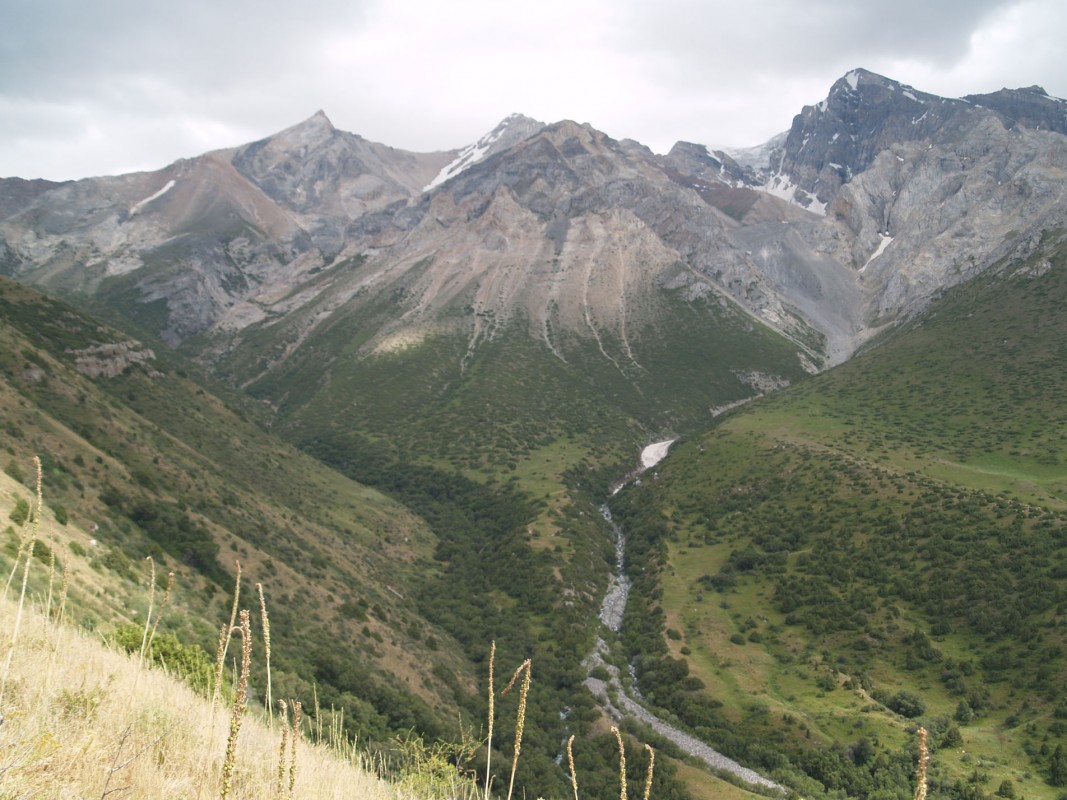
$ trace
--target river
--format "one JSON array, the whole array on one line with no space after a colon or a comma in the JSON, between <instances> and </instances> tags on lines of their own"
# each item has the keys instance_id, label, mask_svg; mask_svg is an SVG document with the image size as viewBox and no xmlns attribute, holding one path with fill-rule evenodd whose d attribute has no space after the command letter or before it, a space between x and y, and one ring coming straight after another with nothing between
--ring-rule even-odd
<instances>
[{"instance_id":1,"label":"river","mask_svg":"<svg viewBox=\"0 0 1067 800\"><path fill-rule=\"evenodd\" d=\"M660 735L669 740L689 755L704 761L709 767L730 773L753 785L767 787L785 791L785 787L719 753L695 737L669 724L644 706L633 669L629 668L629 690L620 679L618 667L610 662L609 647L602 636L598 636L595 649L585 660L588 676L584 682L607 713L617 721L630 717L648 725ZM600 620L606 628L616 634L620 630L632 581L625 574L625 533L613 520L606 502L601 508L602 513L614 531L616 560L615 570L601 605ZM628 476L623 483L613 487L613 494L642 472L653 467L666 456L674 439L648 445L641 453L640 467ZM593 676L598 667L606 669L609 677L607 681ZM614 696L618 705L611 701Z\"/></svg>"}]
</instances>

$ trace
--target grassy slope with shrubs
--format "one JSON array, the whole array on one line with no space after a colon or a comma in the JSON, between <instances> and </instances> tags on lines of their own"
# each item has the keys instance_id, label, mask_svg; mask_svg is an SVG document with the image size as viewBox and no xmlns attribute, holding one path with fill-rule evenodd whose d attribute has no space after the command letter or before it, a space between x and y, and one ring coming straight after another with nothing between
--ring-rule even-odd
<instances>
[{"instance_id":1,"label":"grassy slope with shrubs","mask_svg":"<svg viewBox=\"0 0 1067 800\"><path fill-rule=\"evenodd\" d=\"M58 548L60 563L86 561L92 590L74 592L69 614L85 626L122 633L144 613L144 556L154 556L161 590L167 568L178 572L174 633L180 645L212 652L219 622L227 616L235 558L243 564L242 596L254 597L254 582L264 582L275 628L274 681L277 693L343 710L346 728L373 750L404 730L447 741L479 727L487 709L475 676L484 675L488 641L498 639L501 664L516 664L531 654L538 655L519 783L552 794L566 787L566 776L553 761L564 733L588 731L599 717L581 683L579 660L591 645L589 627L606 574L611 545L591 501L533 503L513 486L488 487L452 472L425 467L382 470L377 480L431 523L265 433L253 423L261 411L255 402L219 388L179 357L159 349L156 356L113 377L88 378L75 369L78 350L129 339L32 290L0 280L0 347L7 478L29 484L31 454L42 453L47 502L79 533ZM549 567L545 546L528 547L528 525L540 513L557 524L571 554L560 571ZM613 774L608 741L580 757L588 774ZM526 473L542 483L567 470L571 460L556 453L552 464ZM582 794L591 798L616 796L612 780L590 780ZM494 765L501 781L512 747L500 738ZM671 797L670 768L662 764L656 781L661 796ZM514 707L504 707L498 724L514 724ZM11 558L18 548L14 529L6 534ZM342 468L361 455L359 448L346 450ZM427 497L445 489L438 503Z\"/></svg>"},{"instance_id":2,"label":"grassy slope with shrubs","mask_svg":"<svg viewBox=\"0 0 1067 800\"><path fill-rule=\"evenodd\" d=\"M549 793L565 791L565 774L554 764L569 733L583 733L598 719L583 684L582 657L591 650L597 608L612 561L610 535L596 509L613 479L629 469L640 447L655 439L704 424L712 407L752 394L738 374L754 369L793 381L804 375L794 346L730 307L664 290L651 299L671 325L630 326L630 351L603 333L600 344L614 359L606 358L594 340L556 335L553 342L564 361L527 333L524 319L498 326L486 319L493 334L468 354L468 333L441 333L388 354L371 355L360 349L397 308L390 300L359 295L314 330L302 345L278 360L301 326L300 319L265 322L239 334L239 344L216 368L277 409L273 430L353 478L388 493L424 517L440 541L435 555L445 568L441 577L424 582L418 592L423 613L462 642L472 663L483 663L486 642L496 638L506 661L532 656L544 681L534 689L545 719L533 728L522 766L524 783ZM461 328L464 310L457 307L453 320ZM210 346L201 340L187 347Z\"/></svg>"},{"instance_id":3,"label":"grassy slope with shrubs","mask_svg":"<svg viewBox=\"0 0 1067 800\"><path fill-rule=\"evenodd\" d=\"M237 395L220 397L194 367L161 348L145 364L134 364L115 377L90 378L75 369L79 351L129 339L36 291L0 280L0 426L4 432L4 468L26 484L32 454L43 456L45 496L98 542L91 552L94 568L120 589L112 606L97 599L71 611L83 624L106 627L129 613L122 601L143 577L142 559L149 555L177 572L185 589L180 603L189 612L176 634L211 651L231 593L235 559L245 567L242 590L250 595L257 580L269 585L281 642L276 654L276 680L295 696L310 697L315 683L324 705L344 706L350 723L369 744L415 726L432 734L452 734L456 692L473 692L473 671L448 633L424 619L409 588L417 583L412 576L436 575L435 537L420 519L395 502L330 470L253 425L256 405Z\"/></svg>"},{"instance_id":4,"label":"grassy slope with shrubs","mask_svg":"<svg viewBox=\"0 0 1067 800\"><path fill-rule=\"evenodd\" d=\"M212 715L210 701L162 670L143 670L134 655L108 649L98 638L65 625L50 624L36 609L24 612L5 695L4 751L0 759L0 796L42 798L114 796L116 792L141 798L218 797L230 716L228 709ZM398 800L419 795L400 793L354 757L344 758L327 746L310 744L307 729L297 748L293 796L308 798L358 797L367 800ZM273 733L264 720L248 715L242 722L230 799L284 797L277 778L281 735L279 720ZM0 637L10 643L17 600L0 598ZM287 752L282 786L287 790L291 755Z\"/></svg>"},{"instance_id":5,"label":"grassy slope with shrubs","mask_svg":"<svg viewBox=\"0 0 1067 800\"><path fill-rule=\"evenodd\" d=\"M951 291L932 310L881 345L816 379L734 413L709 432L678 447L655 478L619 495L612 508L630 533L635 589L622 638L637 660L644 693L728 752L786 778L806 794L837 788L860 797L909 797L914 754L905 731L922 721L935 744L931 791L943 796L1052 798L1064 792L1067 737L1067 516L1067 242L1050 233L1036 255Z\"/></svg>"},{"instance_id":6,"label":"grassy slope with shrubs","mask_svg":"<svg viewBox=\"0 0 1067 800\"><path fill-rule=\"evenodd\" d=\"M139 797L320 798L356 797L368 800L412 800L429 796L473 797L469 781L444 759L448 751L405 739L374 758L339 734L339 720L309 699L302 713L299 738L285 730L280 708L269 718L261 704L266 695L264 636L258 595L243 595L241 605L252 609L251 658L259 663L245 683L246 700L232 752L229 746L238 689L225 668L219 706L211 705L216 659L195 645L183 644L174 631L182 631L189 614L184 575L165 596L160 586L154 594L143 582L132 586L110 569L100 570L90 534L45 503L38 521L33 491L6 474L0 474L0 510L29 506L31 515L11 527L24 549L0 550L7 591L0 596L0 639L5 645L0 665L0 716L4 745L0 758L0 796L45 798L127 795ZM113 617L117 600L126 619L109 634L84 629L85 613ZM295 722L293 697L275 681L274 697L289 700L287 720ZM235 636L229 651L240 664L241 640ZM283 628L273 627L272 645L276 653ZM37 538L33 558L26 559L30 539Z\"/></svg>"},{"instance_id":7,"label":"grassy slope with shrubs","mask_svg":"<svg viewBox=\"0 0 1067 800\"><path fill-rule=\"evenodd\" d=\"M497 764L497 780L490 795L483 794L483 781L469 766L485 756L485 741L468 728L456 742L428 740L413 730L401 733L385 748L371 751L347 738L343 719L317 703L294 711L293 698L274 682L273 698L284 701L271 716L261 704L272 688L263 670L236 656L245 640L249 659L264 662L279 645L277 626L268 628L257 596L242 595L241 630L231 644L234 666L221 670L221 703L212 704L216 660L194 645L186 645L170 631L188 612L174 602L186 589L169 583L162 597L149 586L134 586L123 597L133 622L120 624L104 639L70 623L70 610L85 610L91 598L124 591L120 577L96 567L90 535L46 506L41 506L22 480L0 473L0 493L16 527L16 548L0 553L0 564L10 579L0 599L0 634L7 656L0 664L0 704L5 746L0 756L0 795L52 798L133 792L137 797L216 796L225 798L354 797L369 800L471 800L502 796L515 762ZM572 749L580 797L621 797L618 746L624 747L628 792L669 798L678 796L672 766L661 759L654 775L648 750L628 735L576 741ZM526 682L508 696L502 685L512 670L496 661L496 742L512 740L517 726L526 745L544 716ZM524 794L521 769L515 787Z\"/></svg>"}]
</instances>

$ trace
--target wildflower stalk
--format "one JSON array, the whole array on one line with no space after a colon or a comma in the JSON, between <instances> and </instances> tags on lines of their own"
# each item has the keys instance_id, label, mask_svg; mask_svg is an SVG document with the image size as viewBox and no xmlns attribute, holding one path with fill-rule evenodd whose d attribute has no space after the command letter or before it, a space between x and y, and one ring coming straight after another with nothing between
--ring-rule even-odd
<instances>
[{"instance_id":1,"label":"wildflower stalk","mask_svg":"<svg viewBox=\"0 0 1067 800\"><path fill-rule=\"evenodd\" d=\"M62 576L59 599L57 606L56 620L58 624L62 624L64 617L69 585L69 578L65 562L62 569Z\"/></svg>"},{"instance_id":2,"label":"wildflower stalk","mask_svg":"<svg viewBox=\"0 0 1067 800\"><path fill-rule=\"evenodd\" d=\"M280 712L282 730L277 774L277 780L278 794L280 797L284 793L286 757L288 745L289 730L288 717L288 705L284 699L279 699L278 703Z\"/></svg>"},{"instance_id":3,"label":"wildflower stalk","mask_svg":"<svg viewBox=\"0 0 1067 800\"><path fill-rule=\"evenodd\" d=\"M652 783L653 779L655 759L655 753L651 746L645 743L645 747L649 754L649 763L646 777L646 781L643 796L643 800L649 800Z\"/></svg>"},{"instance_id":4,"label":"wildflower stalk","mask_svg":"<svg viewBox=\"0 0 1067 800\"><path fill-rule=\"evenodd\" d=\"M494 640L492 640L489 659L488 700L488 729L485 786L485 800L489 800L490 774L490 764L491 760L494 719L494 665L496 645Z\"/></svg>"},{"instance_id":5,"label":"wildflower stalk","mask_svg":"<svg viewBox=\"0 0 1067 800\"><path fill-rule=\"evenodd\" d=\"M273 729L274 720L273 713L272 685L271 674L271 647L269 619L265 603L264 591L261 583L256 583L259 597L265 649L267 692L266 703L268 711L271 732Z\"/></svg>"},{"instance_id":6,"label":"wildflower stalk","mask_svg":"<svg viewBox=\"0 0 1067 800\"><path fill-rule=\"evenodd\" d=\"M175 577L175 573L172 570L168 575L168 579L163 599L158 610L149 635L147 645L146 652L151 658L152 646L160 620L168 604L171 594Z\"/></svg>"},{"instance_id":7,"label":"wildflower stalk","mask_svg":"<svg viewBox=\"0 0 1067 800\"><path fill-rule=\"evenodd\" d=\"M231 634L234 629L237 618L240 589L241 567L239 561L235 561L236 569L236 574L234 596L229 625L224 625L220 630L220 635L217 652L216 669L214 679L214 687L212 699L212 720L214 716L220 697L222 674Z\"/></svg>"},{"instance_id":8,"label":"wildflower stalk","mask_svg":"<svg viewBox=\"0 0 1067 800\"><path fill-rule=\"evenodd\" d=\"M248 610L241 610L239 629L242 637L242 657L241 668L234 705L232 713L221 778L220 800L226 800L231 790L236 754L237 740L245 708L247 693L247 683L250 670L251 656L251 628Z\"/></svg>"},{"instance_id":9,"label":"wildflower stalk","mask_svg":"<svg viewBox=\"0 0 1067 800\"><path fill-rule=\"evenodd\" d=\"M624 744L619 729L613 726L610 731L615 735L619 749L619 763L620 785L620 800L627 800L626 765Z\"/></svg>"},{"instance_id":10,"label":"wildflower stalk","mask_svg":"<svg viewBox=\"0 0 1067 800\"><path fill-rule=\"evenodd\" d=\"M302 708L302 703L298 700L294 702L293 727L292 733L290 738L291 748L288 789L290 798L294 790L297 764L297 743L300 737L300 732Z\"/></svg>"},{"instance_id":11,"label":"wildflower stalk","mask_svg":"<svg viewBox=\"0 0 1067 800\"><path fill-rule=\"evenodd\" d=\"M511 800L517 766L521 751L521 744L525 719L526 703L531 681L531 660L527 659L518 667L509 683L501 693L502 696L510 690L521 673L525 672L520 690L519 705L517 713L514 749L507 800Z\"/></svg>"},{"instance_id":12,"label":"wildflower stalk","mask_svg":"<svg viewBox=\"0 0 1067 800\"><path fill-rule=\"evenodd\" d=\"M927 732L924 727L920 727L918 731L919 737L919 757L917 770L916 787L914 800L926 800L927 794L927 767L929 759L929 754L927 744Z\"/></svg>"},{"instance_id":13,"label":"wildflower stalk","mask_svg":"<svg viewBox=\"0 0 1067 800\"><path fill-rule=\"evenodd\" d=\"M574 800L578 800L578 789L572 747L575 736L571 735L567 741L566 748L570 778L574 796Z\"/></svg>"},{"instance_id":14,"label":"wildflower stalk","mask_svg":"<svg viewBox=\"0 0 1067 800\"><path fill-rule=\"evenodd\" d=\"M139 654L139 664L143 666L154 605L155 583L155 565L153 557L150 555L145 558L149 563L150 569L149 588L150 590L148 608L146 613L141 646Z\"/></svg>"},{"instance_id":15,"label":"wildflower stalk","mask_svg":"<svg viewBox=\"0 0 1067 800\"><path fill-rule=\"evenodd\" d=\"M56 558L55 551L56 547L54 535L50 539L49 577L45 616L46 619L51 619L51 613L54 583L56 563Z\"/></svg>"}]
</instances>

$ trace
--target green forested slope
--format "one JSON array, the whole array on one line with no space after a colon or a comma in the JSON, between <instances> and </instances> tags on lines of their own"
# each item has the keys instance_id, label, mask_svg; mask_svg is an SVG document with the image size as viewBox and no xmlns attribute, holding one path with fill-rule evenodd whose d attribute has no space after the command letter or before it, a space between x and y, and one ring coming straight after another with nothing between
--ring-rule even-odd
<instances>
[{"instance_id":1,"label":"green forested slope","mask_svg":"<svg viewBox=\"0 0 1067 800\"><path fill-rule=\"evenodd\" d=\"M185 610L179 635L212 653L220 621L227 617L236 561L242 562L244 597L254 597L254 583L263 582L274 621L275 684L293 696L312 698L314 683L323 705L346 706L347 718L367 741L387 741L395 732L417 727L443 736L455 723L454 685L475 688L470 666L448 634L424 618L409 587L439 574L433 554L438 541L423 521L402 505L327 468L254 425L255 404L212 383L193 366L157 345L155 351L37 292L4 279L0 283L0 414L5 466L28 484L32 480L31 457L40 454L44 469L44 496L98 540L93 566L134 588L144 575L143 557L154 556L162 580L167 568L178 571L176 602ZM114 597L109 619L98 610L82 621L107 628L125 616L123 596ZM110 372L90 377L100 367Z\"/></svg>"},{"instance_id":2,"label":"green forested slope","mask_svg":"<svg viewBox=\"0 0 1067 800\"><path fill-rule=\"evenodd\" d=\"M812 381L739 410L707 433L680 445L654 478L621 494L612 506L632 537L631 569L637 588L622 638L638 663L644 693L726 750L788 777L806 793L834 787L861 796L908 797L911 757L907 729L924 723L934 735L933 792L941 795L1054 797L1063 792L1067 718L1067 407L1067 254L1062 235L1048 234L1035 255L949 292L929 313L868 352Z\"/></svg>"}]
</instances>

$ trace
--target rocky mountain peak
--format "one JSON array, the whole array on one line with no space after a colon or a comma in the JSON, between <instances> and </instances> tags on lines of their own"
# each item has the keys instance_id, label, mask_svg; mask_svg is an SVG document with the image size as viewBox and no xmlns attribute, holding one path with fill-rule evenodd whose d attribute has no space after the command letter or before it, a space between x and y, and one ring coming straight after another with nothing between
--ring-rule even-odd
<instances>
[{"instance_id":1,"label":"rocky mountain peak","mask_svg":"<svg viewBox=\"0 0 1067 800\"><path fill-rule=\"evenodd\" d=\"M338 132L324 111L320 109L307 119L268 138L276 147L288 149L318 145L334 136Z\"/></svg>"},{"instance_id":2,"label":"rocky mountain peak","mask_svg":"<svg viewBox=\"0 0 1067 800\"><path fill-rule=\"evenodd\" d=\"M789 131L754 149L725 151L679 141L665 157L572 120L546 124L514 113L462 150L420 154L403 151L336 129L323 111L273 136L155 174L79 182L69 187L0 182L0 207L25 208L0 219L0 270L31 277L60 275L73 287L121 275L115 297L134 288L144 303L167 300L167 329L175 340L207 328L230 332L286 314L322 296L322 319L347 299L403 296L407 312L388 324L388 336L430 331L439 311L450 327L473 307L474 342L509 319L533 320L533 332L552 351L560 331L594 338L607 331L618 337L646 322L643 299L668 286L695 298L720 294L762 321L805 343L811 355L837 362L872 330L870 320L889 320L915 311L938 289L986 267L1015 232L1062 220L1063 138L1044 131L1063 129L1067 105L1036 86L953 100L927 94L862 68L837 79L822 102L802 108Z\"/></svg>"},{"instance_id":3,"label":"rocky mountain peak","mask_svg":"<svg viewBox=\"0 0 1067 800\"><path fill-rule=\"evenodd\" d=\"M501 121L497 126L473 143L461 149L453 160L444 166L432 181L424 187L424 192L433 189L458 175L470 167L499 152L509 149L518 143L532 136L545 127L544 123L518 113L512 113Z\"/></svg>"},{"instance_id":4,"label":"rocky mountain peak","mask_svg":"<svg viewBox=\"0 0 1067 800\"><path fill-rule=\"evenodd\" d=\"M731 155L721 151L713 152L705 145L682 141L677 141L668 153L660 159L667 169L669 174L692 178L714 183L726 183L736 181L751 183L751 170L746 171L745 166L734 160Z\"/></svg>"},{"instance_id":5,"label":"rocky mountain peak","mask_svg":"<svg viewBox=\"0 0 1067 800\"><path fill-rule=\"evenodd\" d=\"M991 94L969 95L964 98L968 102L995 111L1003 117L1008 128L1019 125L1035 130L1049 130L1059 133L1067 133L1067 101L1050 96L1042 87L1036 85L1012 90L1005 88Z\"/></svg>"},{"instance_id":6,"label":"rocky mountain peak","mask_svg":"<svg viewBox=\"0 0 1067 800\"><path fill-rule=\"evenodd\" d=\"M812 106L807 106L795 117L783 147L771 156L772 172L769 181L783 188L778 191L795 195L788 198L807 206L817 202L824 209L842 185L869 167L880 153L895 144L923 139L944 128L953 116L970 111L970 103L937 97L864 69L853 69L835 82L826 99Z\"/></svg>"}]
</instances>

